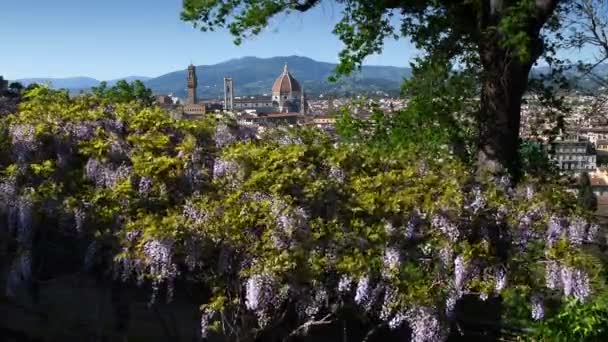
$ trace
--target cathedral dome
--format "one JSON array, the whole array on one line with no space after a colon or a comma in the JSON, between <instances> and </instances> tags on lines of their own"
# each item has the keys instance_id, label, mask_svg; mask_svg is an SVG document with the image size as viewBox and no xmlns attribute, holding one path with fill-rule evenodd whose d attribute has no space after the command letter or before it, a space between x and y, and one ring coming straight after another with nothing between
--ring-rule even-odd
<instances>
[{"instance_id":1,"label":"cathedral dome","mask_svg":"<svg viewBox=\"0 0 608 342\"><path fill-rule=\"evenodd\" d=\"M287 65L285 65L283 73L276 79L272 88L272 92L282 94L288 94L292 92L301 92L301 87L297 80L290 74L287 68Z\"/></svg>"}]
</instances>

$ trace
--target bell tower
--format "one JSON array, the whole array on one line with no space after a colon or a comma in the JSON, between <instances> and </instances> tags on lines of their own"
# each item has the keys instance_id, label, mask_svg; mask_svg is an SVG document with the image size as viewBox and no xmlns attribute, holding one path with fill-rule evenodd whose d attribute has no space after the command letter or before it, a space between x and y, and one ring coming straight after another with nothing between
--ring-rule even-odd
<instances>
[{"instance_id":1,"label":"bell tower","mask_svg":"<svg viewBox=\"0 0 608 342\"><path fill-rule=\"evenodd\" d=\"M196 104L197 102L197 85L198 85L195 66L191 64L191 65L188 66L187 85L188 91L187 104Z\"/></svg>"},{"instance_id":2,"label":"bell tower","mask_svg":"<svg viewBox=\"0 0 608 342\"><path fill-rule=\"evenodd\" d=\"M233 102L234 104L234 88L233 79L231 78L225 77L224 80L224 110L227 111L233 111L234 109Z\"/></svg>"}]
</instances>

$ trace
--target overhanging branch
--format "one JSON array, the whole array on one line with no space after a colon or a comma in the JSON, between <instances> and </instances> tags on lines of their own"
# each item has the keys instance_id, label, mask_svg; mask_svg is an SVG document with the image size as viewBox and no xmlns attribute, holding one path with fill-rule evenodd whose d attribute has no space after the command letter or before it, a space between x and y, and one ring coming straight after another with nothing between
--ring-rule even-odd
<instances>
[{"instance_id":1,"label":"overhanging branch","mask_svg":"<svg viewBox=\"0 0 608 342\"><path fill-rule=\"evenodd\" d=\"M290 7L291 7L296 10L302 12L304 12L308 10L316 5L321 1L319 0L306 0L302 2L297 0L292 0Z\"/></svg>"}]
</instances>

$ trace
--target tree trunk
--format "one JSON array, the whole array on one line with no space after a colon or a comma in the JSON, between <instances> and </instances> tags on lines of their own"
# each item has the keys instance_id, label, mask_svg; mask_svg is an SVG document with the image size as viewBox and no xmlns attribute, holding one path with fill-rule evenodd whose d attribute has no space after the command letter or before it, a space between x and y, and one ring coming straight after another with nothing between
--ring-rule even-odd
<instances>
[{"instance_id":1,"label":"tree trunk","mask_svg":"<svg viewBox=\"0 0 608 342\"><path fill-rule=\"evenodd\" d=\"M478 144L477 161L479 171L483 173L488 172L494 175L506 172L513 176L517 175L519 135L522 97L526 89L532 62L523 63L517 58L498 45L495 38L491 40L480 44L480 55L483 67L483 73L480 110L478 120ZM540 54L535 50L534 57L535 61Z\"/></svg>"}]
</instances>

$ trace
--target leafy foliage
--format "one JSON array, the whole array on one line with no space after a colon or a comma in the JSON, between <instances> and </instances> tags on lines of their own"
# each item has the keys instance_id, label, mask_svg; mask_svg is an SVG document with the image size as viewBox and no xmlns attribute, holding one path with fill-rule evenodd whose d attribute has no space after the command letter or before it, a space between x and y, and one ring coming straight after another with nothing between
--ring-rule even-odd
<instances>
[{"instance_id":1,"label":"leafy foliage","mask_svg":"<svg viewBox=\"0 0 608 342\"><path fill-rule=\"evenodd\" d=\"M120 80L112 87L108 87L106 82L102 82L98 87L92 87L92 93L101 100L111 104L118 103L126 103L136 101L148 106L150 106L155 102L152 92L149 88L146 88L142 81L138 80L129 83L124 80Z\"/></svg>"},{"instance_id":2,"label":"leafy foliage","mask_svg":"<svg viewBox=\"0 0 608 342\"><path fill-rule=\"evenodd\" d=\"M381 141L394 141L391 151L378 144L363 142L354 128L350 140L337 142L317 130L274 130L259 138L232 123L208 121L176 121L159 109L134 102L109 105L95 94L70 98L65 92L39 87L27 91L18 114L7 117L3 148L10 157L1 165L0 208L12 240L20 246L9 256L14 263L7 285L8 294L14 293L31 278L38 250L35 236L41 225L57 234L77 234L91 243L81 262L89 269L102 269L115 277L152 286L152 304L162 292L171 300L177 279L201 284L209 293L209 301L201 303L203 335L221 334L231 338L282 337L307 333L311 327L328 324L349 316L365 325L398 329L408 324L414 341L443 341L455 316L454 307L465 295L486 299L505 295L508 312L521 311L525 302L526 317L508 316L521 325L559 313L543 308L570 302L588 303L604 291L602 262L595 243L599 238L596 227L576 204L576 198L549 180L528 179L514 187L505 179L475 179L474 169L440 145L451 137L449 131L433 131L433 123L425 127L414 109L397 114L408 119L387 128L381 115L368 130ZM405 133L413 124L422 125L410 139ZM418 144L421 138L430 138L430 144Z\"/></svg>"}]
</instances>

